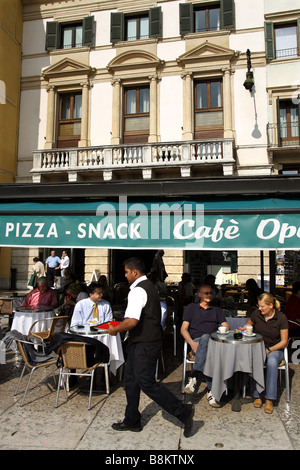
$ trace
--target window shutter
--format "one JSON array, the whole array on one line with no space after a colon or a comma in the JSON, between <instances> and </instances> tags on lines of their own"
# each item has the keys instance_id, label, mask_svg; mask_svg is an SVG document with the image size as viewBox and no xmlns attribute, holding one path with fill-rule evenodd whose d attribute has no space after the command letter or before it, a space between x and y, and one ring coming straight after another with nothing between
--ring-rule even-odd
<instances>
[{"instance_id":1,"label":"window shutter","mask_svg":"<svg viewBox=\"0 0 300 470\"><path fill-rule=\"evenodd\" d=\"M113 43L124 40L124 14L122 13L111 13L111 43Z\"/></svg>"},{"instance_id":2,"label":"window shutter","mask_svg":"<svg viewBox=\"0 0 300 470\"><path fill-rule=\"evenodd\" d=\"M161 7L154 7L149 9L149 36L153 38L154 37L162 37L162 16Z\"/></svg>"},{"instance_id":3,"label":"window shutter","mask_svg":"<svg viewBox=\"0 0 300 470\"><path fill-rule=\"evenodd\" d=\"M234 0L222 0L221 3L221 29L235 29L235 7Z\"/></svg>"},{"instance_id":4,"label":"window shutter","mask_svg":"<svg viewBox=\"0 0 300 470\"><path fill-rule=\"evenodd\" d=\"M273 24L272 22L265 22L265 34L266 54L266 58L267 60L271 60L275 58L274 36L274 31Z\"/></svg>"},{"instance_id":5,"label":"window shutter","mask_svg":"<svg viewBox=\"0 0 300 470\"><path fill-rule=\"evenodd\" d=\"M88 16L90 17L85 17L83 20L83 45L86 46L93 46L94 44L95 29L95 25L94 16Z\"/></svg>"},{"instance_id":6,"label":"window shutter","mask_svg":"<svg viewBox=\"0 0 300 470\"><path fill-rule=\"evenodd\" d=\"M47 51L57 49L59 48L60 34L60 26L58 22L47 22L46 29L46 39L45 48Z\"/></svg>"},{"instance_id":7,"label":"window shutter","mask_svg":"<svg viewBox=\"0 0 300 470\"><path fill-rule=\"evenodd\" d=\"M194 32L193 10L193 4L189 3L181 3L180 5L179 3L180 11L179 9L180 17L180 34L182 35Z\"/></svg>"}]
</instances>

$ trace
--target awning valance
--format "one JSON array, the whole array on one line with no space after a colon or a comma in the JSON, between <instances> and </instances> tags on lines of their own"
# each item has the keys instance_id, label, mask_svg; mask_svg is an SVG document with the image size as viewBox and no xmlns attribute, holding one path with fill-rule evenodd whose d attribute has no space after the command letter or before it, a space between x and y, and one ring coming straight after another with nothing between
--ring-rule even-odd
<instances>
[{"instance_id":1,"label":"awning valance","mask_svg":"<svg viewBox=\"0 0 300 470\"><path fill-rule=\"evenodd\" d=\"M0 202L0 246L59 247L149 249L223 250L250 249L300 249L300 198L260 198L256 197L222 198L164 199L149 198L145 201L122 196L118 201L88 200L37 202Z\"/></svg>"}]
</instances>

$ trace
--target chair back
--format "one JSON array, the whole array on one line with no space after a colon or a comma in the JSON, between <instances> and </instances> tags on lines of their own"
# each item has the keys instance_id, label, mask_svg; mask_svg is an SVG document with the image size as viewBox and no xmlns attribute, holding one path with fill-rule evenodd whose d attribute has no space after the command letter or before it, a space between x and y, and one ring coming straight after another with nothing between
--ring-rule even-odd
<instances>
[{"instance_id":1,"label":"chair back","mask_svg":"<svg viewBox=\"0 0 300 470\"><path fill-rule=\"evenodd\" d=\"M64 368L75 369L87 369L87 365L86 354L85 344L81 342L74 342L70 341L61 345L60 350Z\"/></svg>"},{"instance_id":2,"label":"chair back","mask_svg":"<svg viewBox=\"0 0 300 470\"><path fill-rule=\"evenodd\" d=\"M52 341L57 335L58 333L63 332L65 331L66 325L70 317L66 316L57 316L52 319L49 331L49 334L47 338L48 341Z\"/></svg>"},{"instance_id":3,"label":"chair back","mask_svg":"<svg viewBox=\"0 0 300 470\"><path fill-rule=\"evenodd\" d=\"M23 342L18 339L15 339L17 346L23 360L29 368L30 366L31 368L31 364L29 363L29 359L27 355L26 351L23 345Z\"/></svg>"}]
</instances>

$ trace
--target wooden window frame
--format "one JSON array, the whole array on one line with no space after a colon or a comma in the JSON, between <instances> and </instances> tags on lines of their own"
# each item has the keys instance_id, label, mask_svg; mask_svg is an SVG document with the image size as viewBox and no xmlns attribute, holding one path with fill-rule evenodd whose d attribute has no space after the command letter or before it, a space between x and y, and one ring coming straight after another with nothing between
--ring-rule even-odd
<instances>
[{"instance_id":1,"label":"wooden window frame","mask_svg":"<svg viewBox=\"0 0 300 470\"><path fill-rule=\"evenodd\" d=\"M78 47L82 47L83 45L83 23L81 22L76 22L78 23L62 24L61 27L60 46L60 49L64 49L62 50L69 49ZM71 45L68 47L64 47L63 42L63 40L64 30L68 28L72 28L72 38ZM82 43L79 45L76 44L76 28L79 26L81 26L82 30Z\"/></svg>"},{"instance_id":2,"label":"wooden window frame","mask_svg":"<svg viewBox=\"0 0 300 470\"><path fill-rule=\"evenodd\" d=\"M149 39L150 37L150 24L149 13L140 13L142 14L130 15L126 15L124 19L125 25L125 41L129 41L129 42L134 40ZM129 39L128 36L128 20L136 20L137 28L136 37L133 39ZM145 19L146 17L148 20L148 33L147 37L141 37L141 19Z\"/></svg>"},{"instance_id":3,"label":"wooden window frame","mask_svg":"<svg viewBox=\"0 0 300 470\"><path fill-rule=\"evenodd\" d=\"M291 22L289 23L274 23L274 45L275 57L276 59L294 57L298 57L299 55L299 33L298 29L297 22ZM284 55L279 57L278 55L277 57L276 38L276 30L287 28L289 27L295 27L296 31L296 48L297 50L296 55L290 55L292 56L287 55L287 56Z\"/></svg>"},{"instance_id":4,"label":"wooden window frame","mask_svg":"<svg viewBox=\"0 0 300 470\"><path fill-rule=\"evenodd\" d=\"M148 138L150 133L150 87L147 83L142 85L134 86L130 86L124 87L124 100L123 123L123 139L124 143L137 143L135 142L143 143L148 142ZM133 118L138 118L140 117L149 117L149 128L144 130L129 131L125 131L125 123L126 119ZM136 90L136 101L138 108L135 113L126 113L127 107L127 92L130 90ZM149 112L140 112L140 90L146 88L149 90Z\"/></svg>"},{"instance_id":5,"label":"wooden window frame","mask_svg":"<svg viewBox=\"0 0 300 470\"><path fill-rule=\"evenodd\" d=\"M223 121L222 125L197 126L195 121L195 128L194 132L195 134L195 138L223 138L224 134L224 117L223 94L223 80L220 78L214 78L216 79L199 80L195 80L194 85L194 112L195 118L197 113L212 113L217 111L222 112L223 116ZM221 107L211 107L211 82L219 82L221 86ZM207 91L207 108L197 108L197 85L201 83L205 83Z\"/></svg>"},{"instance_id":6,"label":"wooden window frame","mask_svg":"<svg viewBox=\"0 0 300 470\"><path fill-rule=\"evenodd\" d=\"M81 134L73 135L60 136L59 133L60 125L63 124L81 123L83 117L77 118L73 118L74 111L75 95L81 95L82 97L82 92L78 91L72 92L65 92L59 93L58 98L58 119L57 142L57 147L60 148L77 147L78 143L81 138ZM64 96L70 96L70 119L62 119L62 101ZM82 106L81 109L82 112Z\"/></svg>"},{"instance_id":7,"label":"wooden window frame","mask_svg":"<svg viewBox=\"0 0 300 470\"><path fill-rule=\"evenodd\" d=\"M197 32L219 31L221 30L221 4L219 3L215 3L217 4L213 4L202 6L197 7L195 6L193 10L194 20L194 30L197 34ZM218 8L219 10L219 29L211 29L209 23L209 11L215 9ZM199 11L204 11L205 13L205 29L203 30L197 31L196 28L196 13Z\"/></svg>"}]
</instances>

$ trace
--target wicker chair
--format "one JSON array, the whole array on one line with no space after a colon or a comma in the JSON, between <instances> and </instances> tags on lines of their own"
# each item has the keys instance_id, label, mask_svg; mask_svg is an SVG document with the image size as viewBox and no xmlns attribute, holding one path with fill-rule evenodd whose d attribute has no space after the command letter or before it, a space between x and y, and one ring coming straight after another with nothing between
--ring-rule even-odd
<instances>
[{"instance_id":1,"label":"wicker chair","mask_svg":"<svg viewBox=\"0 0 300 470\"><path fill-rule=\"evenodd\" d=\"M28 335L29 338L32 337L41 341L41 344L44 351L45 343L51 342L55 337L59 333L65 331L66 327L69 317L67 316L58 316L45 319L35 321L31 326ZM49 330L34 332L32 331L37 323L41 321L45 321L46 320L51 320L51 322Z\"/></svg>"},{"instance_id":2,"label":"wicker chair","mask_svg":"<svg viewBox=\"0 0 300 470\"><path fill-rule=\"evenodd\" d=\"M106 393L110 394L108 368L108 363L97 363L89 367L87 366L86 347L85 343L81 342L71 342L64 343L60 348L60 351L57 352L61 354L62 360L62 366L60 369L59 381L57 390L57 394L55 407L58 406L59 395L61 384L63 385L65 391L66 399L68 398L64 378L64 376L91 376L88 409L91 410L91 402L93 382L95 369L99 367L104 367L106 386ZM73 372L73 370L82 370L86 372Z\"/></svg>"},{"instance_id":3,"label":"wicker chair","mask_svg":"<svg viewBox=\"0 0 300 470\"><path fill-rule=\"evenodd\" d=\"M26 368L30 369L30 374L28 380L23 397L22 401L20 406L23 406L24 402L29 386L32 376L34 371L43 367L47 367L51 365L56 365L57 361L57 358L53 356L47 356L43 354L37 354L34 348L34 343L17 339L15 339L20 353L24 362L24 364L18 384L14 393L14 396L16 396L24 374ZM31 358L29 353L31 349L33 355ZM55 375L53 374L55 385L56 385Z\"/></svg>"}]
</instances>

